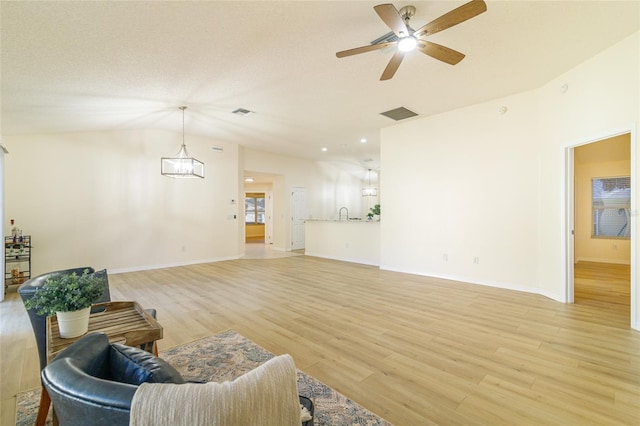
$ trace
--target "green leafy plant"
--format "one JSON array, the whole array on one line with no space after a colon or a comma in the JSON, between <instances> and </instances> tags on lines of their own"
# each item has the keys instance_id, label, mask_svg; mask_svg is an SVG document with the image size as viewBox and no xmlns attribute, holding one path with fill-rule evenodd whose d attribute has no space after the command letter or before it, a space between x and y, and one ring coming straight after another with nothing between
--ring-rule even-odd
<instances>
[{"instance_id":1,"label":"green leafy plant","mask_svg":"<svg viewBox=\"0 0 640 426\"><path fill-rule=\"evenodd\" d=\"M49 277L41 288L35 292L32 298L25 300L24 304L27 309L35 309L39 315L52 315L58 312L66 312L75 311L89 307L100 299L106 289L105 283L104 279L88 271L90 270L84 270L83 274L79 275L75 272L72 273Z\"/></svg>"},{"instance_id":2,"label":"green leafy plant","mask_svg":"<svg viewBox=\"0 0 640 426\"><path fill-rule=\"evenodd\" d=\"M375 207L370 208L370 212L367 215L368 218L371 219L376 215L380 216L380 204L377 204L373 206Z\"/></svg>"}]
</instances>

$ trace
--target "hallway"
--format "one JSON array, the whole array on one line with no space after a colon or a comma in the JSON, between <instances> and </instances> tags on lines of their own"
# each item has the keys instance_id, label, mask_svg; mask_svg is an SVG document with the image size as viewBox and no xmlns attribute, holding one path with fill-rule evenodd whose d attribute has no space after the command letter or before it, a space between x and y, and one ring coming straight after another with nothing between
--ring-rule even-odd
<instances>
[{"instance_id":1,"label":"hallway","mask_svg":"<svg viewBox=\"0 0 640 426\"><path fill-rule=\"evenodd\" d=\"M272 244L265 244L263 240L258 240L256 241L247 241L245 244L245 253L242 259L269 259L290 257L295 256L299 256L304 254L304 250L300 250L288 252L274 249Z\"/></svg>"}]
</instances>

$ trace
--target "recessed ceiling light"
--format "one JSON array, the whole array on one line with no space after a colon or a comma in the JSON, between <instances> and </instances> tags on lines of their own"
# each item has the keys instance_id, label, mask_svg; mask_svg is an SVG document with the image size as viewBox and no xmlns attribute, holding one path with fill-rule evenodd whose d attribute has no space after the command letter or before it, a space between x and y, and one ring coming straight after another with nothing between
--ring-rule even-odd
<instances>
[{"instance_id":1,"label":"recessed ceiling light","mask_svg":"<svg viewBox=\"0 0 640 426\"><path fill-rule=\"evenodd\" d=\"M322 147L322 152L327 152L328 150L328 148L326 147Z\"/></svg>"},{"instance_id":2,"label":"recessed ceiling light","mask_svg":"<svg viewBox=\"0 0 640 426\"><path fill-rule=\"evenodd\" d=\"M245 182L254 182L254 179L251 177L245 177Z\"/></svg>"},{"instance_id":3,"label":"recessed ceiling light","mask_svg":"<svg viewBox=\"0 0 640 426\"><path fill-rule=\"evenodd\" d=\"M367 139L366 138L362 138L361 140L360 138L360 143L367 143Z\"/></svg>"}]
</instances>

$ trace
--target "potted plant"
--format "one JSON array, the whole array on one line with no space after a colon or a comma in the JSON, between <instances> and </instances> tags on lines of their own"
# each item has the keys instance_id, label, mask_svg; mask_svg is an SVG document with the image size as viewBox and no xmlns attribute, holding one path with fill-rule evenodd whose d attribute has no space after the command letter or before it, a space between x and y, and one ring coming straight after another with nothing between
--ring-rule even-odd
<instances>
[{"instance_id":1,"label":"potted plant","mask_svg":"<svg viewBox=\"0 0 640 426\"><path fill-rule=\"evenodd\" d=\"M58 324L61 338L71 338L80 336L86 333L88 329L88 322L91 305L99 300L105 291L105 283L103 279L86 270L80 276L76 272L49 277L41 288L34 293L33 297L25 301L26 309L35 309L39 315L57 315Z\"/></svg>"},{"instance_id":2,"label":"potted plant","mask_svg":"<svg viewBox=\"0 0 640 426\"><path fill-rule=\"evenodd\" d=\"M368 220L372 220L375 218L376 222L380 220L380 204L377 204L373 206L375 207L370 208L370 212L367 214Z\"/></svg>"}]
</instances>

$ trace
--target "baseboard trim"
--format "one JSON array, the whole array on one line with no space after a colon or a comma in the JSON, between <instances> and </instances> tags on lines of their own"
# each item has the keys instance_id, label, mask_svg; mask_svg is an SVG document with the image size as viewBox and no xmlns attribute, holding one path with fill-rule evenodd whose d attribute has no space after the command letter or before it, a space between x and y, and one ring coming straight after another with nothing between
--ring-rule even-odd
<instances>
[{"instance_id":1,"label":"baseboard trim","mask_svg":"<svg viewBox=\"0 0 640 426\"><path fill-rule=\"evenodd\" d=\"M379 269L422 276L453 281L466 284L479 285L503 289L516 291L533 294L537 294L561 303L566 303L566 298L539 288L503 283L473 280L468 279L470 278L443 274L437 274L413 271L381 265Z\"/></svg>"},{"instance_id":2,"label":"baseboard trim","mask_svg":"<svg viewBox=\"0 0 640 426\"><path fill-rule=\"evenodd\" d=\"M341 261L366 265L373 266L380 266L378 262L372 261L368 261L363 259L349 258L344 258L316 253L308 252L305 249L305 256L318 257L332 260Z\"/></svg>"},{"instance_id":3,"label":"baseboard trim","mask_svg":"<svg viewBox=\"0 0 640 426\"><path fill-rule=\"evenodd\" d=\"M610 259L594 258L584 257L580 257L576 259L576 262L584 261L585 262L607 263L612 264L616 264L629 265L631 264L630 260L622 259Z\"/></svg>"},{"instance_id":4,"label":"baseboard trim","mask_svg":"<svg viewBox=\"0 0 640 426\"><path fill-rule=\"evenodd\" d=\"M203 259L182 262L178 262L166 264L149 265L143 266L139 266L127 268L123 268L109 269L108 272L110 274L114 274L143 271L184 266L199 264L218 262L222 261L239 259L241 256L229 256L231 257L226 257Z\"/></svg>"}]
</instances>

